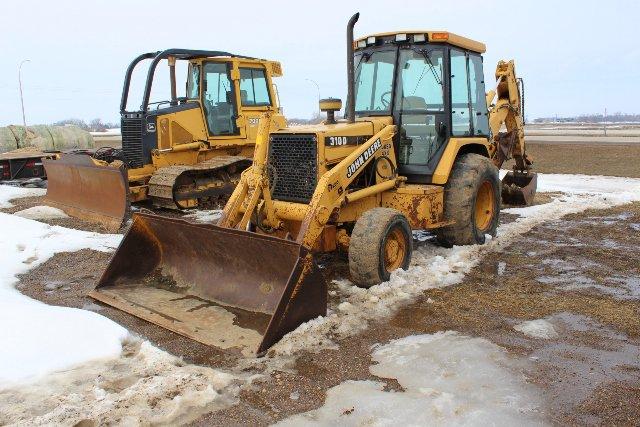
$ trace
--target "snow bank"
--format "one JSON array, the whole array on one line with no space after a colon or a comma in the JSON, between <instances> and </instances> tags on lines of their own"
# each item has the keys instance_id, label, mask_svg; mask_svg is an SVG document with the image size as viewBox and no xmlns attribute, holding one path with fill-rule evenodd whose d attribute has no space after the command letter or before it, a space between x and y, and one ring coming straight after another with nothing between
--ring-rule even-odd
<instances>
[{"instance_id":1,"label":"snow bank","mask_svg":"<svg viewBox=\"0 0 640 427\"><path fill-rule=\"evenodd\" d=\"M426 335L411 336L391 342L374 350L372 356L373 361L379 363L370 366L370 373L381 378L396 379L405 391L384 391L384 383L373 381L348 381L332 388L328 391L325 403L320 409L294 416L277 424L283 426L312 425L328 426L339 425L350 426L373 425L379 426L412 425L539 425L544 423L537 409L539 404L536 391L533 387L527 384L516 361L509 358L504 350L484 339L468 337L449 331Z\"/></svg>"},{"instance_id":2,"label":"snow bank","mask_svg":"<svg viewBox=\"0 0 640 427\"><path fill-rule=\"evenodd\" d=\"M544 319L535 319L537 320L526 321L518 324L514 326L515 330L522 333L527 336L535 338L548 339L557 338L558 335L552 323Z\"/></svg>"},{"instance_id":3,"label":"snow bank","mask_svg":"<svg viewBox=\"0 0 640 427\"><path fill-rule=\"evenodd\" d=\"M44 220L49 219L68 218L68 215L63 211L57 208L49 206L36 206L13 213L16 215L24 218L37 220L39 219Z\"/></svg>"},{"instance_id":4,"label":"snow bank","mask_svg":"<svg viewBox=\"0 0 640 427\"><path fill-rule=\"evenodd\" d=\"M562 193L549 203L523 208L513 208L502 211L520 215L515 221L499 226L496 239L489 240L484 246L466 246L447 249L433 245L422 246L415 250L409 271L399 270L393 274L390 281L365 289L355 287L346 279L336 280L338 303L329 307L327 316L311 320L284 337L274 348L276 354L291 355L302 349L335 348L334 341L359 333L367 327L369 321L376 320L389 316L402 306L416 300L425 290L459 283L484 255L493 251L498 251L516 241L523 234L540 224L558 219L568 214L580 212L592 208L606 208L634 201L640 201L640 179L595 176L539 174L538 187L540 191Z\"/></svg>"},{"instance_id":5,"label":"snow bank","mask_svg":"<svg viewBox=\"0 0 640 427\"><path fill-rule=\"evenodd\" d=\"M9 202L14 199L21 198L39 196L44 196L46 193L46 189L38 188L27 188L17 187L6 185L0 185L0 208L10 208L14 206Z\"/></svg>"},{"instance_id":6,"label":"snow bank","mask_svg":"<svg viewBox=\"0 0 640 427\"><path fill-rule=\"evenodd\" d=\"M56 253L88 248L100 251L112 251L118 244L122 236L93 233L53 226L0 212L0 228L2 235L0 242L0 303L0 341L3 349L0 353L0 386L5 386L14 381L36 376L92 359L115 356L121 352L121 341L127 334L126 330L115 323L93 312L71 308L50 306L22 295L14 287L18 280L16 276L44 262Z\"/></svg>"}]
</instances>

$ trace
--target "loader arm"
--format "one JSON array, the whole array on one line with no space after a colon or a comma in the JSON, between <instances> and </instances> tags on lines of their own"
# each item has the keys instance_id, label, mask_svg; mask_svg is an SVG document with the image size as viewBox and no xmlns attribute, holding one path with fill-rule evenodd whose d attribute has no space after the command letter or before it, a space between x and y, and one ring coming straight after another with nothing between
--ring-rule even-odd
<instances>
[{"instance_id":1,"label":"loader arm","mask_svg":"<svg viewBox=\"0 0 640 427\"><path fill-rule=\"evenodd\" d=\"M346 204L367 196L377 194L395 187L403 178L398 177L396 172L397 166L392 140L396 130L396 125L388 125L383 128L322 176L319 181L304 218L296 241L308 249L313 248L324 227L338 210ZM376 173L377 183L364 189L351 192L346 190L370 162L385 156L385 161L390 163L390 168L393 172L385 178Z\"/></svg>"}]
</instances>

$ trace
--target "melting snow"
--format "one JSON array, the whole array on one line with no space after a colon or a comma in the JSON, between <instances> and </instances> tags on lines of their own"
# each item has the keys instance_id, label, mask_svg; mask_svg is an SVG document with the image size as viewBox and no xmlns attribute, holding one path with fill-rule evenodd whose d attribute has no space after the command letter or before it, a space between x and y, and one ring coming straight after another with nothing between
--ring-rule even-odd
<instances>
[{"instance_id":1,"label":"melting snow","mask_svg":"<svg viewBox=\"0 0 640 427\"><path fill-rule=\"evenodd\" d=\"M324 405L319 409L291 417L277 424L281 426L313 425L324 426L342 425L347 426L375 425L380 426L413 425L539 425L544 424L537 409L539 405L536 390L526 382L517 361L511 360L503 349L484 339L467 337L451 331L426 335L409 336L379 347L373 351L372 360L378 363L370 366L370 373L381 378L396 379L405 391L384 391L384 382L372 381L347 381L329 390Z\"/></svg>"},{"instance_id":2,"label":"melting snow","mask_svg":"<svg viewBox=\"0 0 640 427\"><path fill-rule=\"evenodd\" d=\"M46 193L46 189L38 188L27 188L5 185L0 186L0 208L10 208L14 206L9 202L14 199L21 198L37 196L44 196Z\"/></svg>"},{"instance_id":3,"label":"melting snow","mask_svg":"<svg viewBox=\"0 0 640 427\"><path fill-rule=\"evenodd\" d=\"M40 219L44 220L49 219L68 218L68 215L63 211L57 208L49 206L36 206L13 213L16 215L24 218L37 220Z\"/></svg>"},{"instance_id":4,"label":"melting snow","mask_svg":"<svg viewBox=\"0 0 640 427\"><path fill-rule=\"evenodd\" d=\"M185 215L183 217L193 220L197 222L206 223L217 223L218 219L222 216L222 210L195 210Z\"/></svg>"},{"instance_id":5,"label":"melting snow","mask_svg":"<svg viewBox=\"0 0 640 427\"><path fill-rule=\"evenodd\" d=\"M112 251L119 243L121 236L93 233L53 226L0 212L0 227L3 232L0 242L0 307L0 341L4 350L0 352L0 382L8 382L39 375L88 360L118 355L121 349L121 341L127 334L126 329L95 313L73 308L50 306L25 296L13 288L18 280L16 276L44 262L56 253L88 248L100 251Z\"/></svg>"},{"instance_id":6,"label":"melting snow","mask_svg":"<svg viewBox=\"0 0 640 427\"><path fill-rule=\"evenodd\" d=\"M536 320L526 321L516 325L514 327L515 330L520 332L527 336L535 338L548 339L557 338L558 335L552 323L544 319L538 319Z\"/></svg>"}]
</instances>

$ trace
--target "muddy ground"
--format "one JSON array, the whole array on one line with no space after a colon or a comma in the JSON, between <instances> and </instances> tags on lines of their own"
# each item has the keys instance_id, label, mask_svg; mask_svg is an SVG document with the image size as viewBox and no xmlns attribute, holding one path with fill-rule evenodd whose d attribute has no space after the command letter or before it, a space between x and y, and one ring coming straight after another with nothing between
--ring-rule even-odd
<instances>
[{"instance_id":1,"label":"muddy ground","mask_svg":"<svg viewBox=\"0 0 640 427\"><path fill-rule=\"evenodd\" d=\"M527 373L529 381L539 386L548 398L544 413L548 420L557 424L600 425L609 423L631 425L640 423L640 250L640 202L611 209L590 211L570 216L535 228L520 238L526 245L513 244L500 253L489 254L459 285L426 292L421 300L403 309L394 316L370 327L367 332L340 342L340 350L303 353L296 362L295 372L275 372L270 378L243 392L237 405L201 418L194 425L268 424L291 415L322 406L327 389L347 380L380 379L369 373L371 346L408 335L454 330L473 336L480 336L506 348L513 355L530 361ZM48 303L94 310L116 321L168 351L194 363L218 367L229 367L237 364L236 356L216 351L119 311L96 303L86 296L109 259L110 255L88 250L71 254L60 254L22 277L18 287L25 294ZM553 340L530 338L512 329L518 322L546 318L556 325L559 336ZM327 279L345 274L345 258L336 257L327 271ZM389 389L401 389L394 380L385 380Z\"/></svg>"},{"instance_id":2,"label":"muddy ground","mask_svg":"<svg viewBox=\"0 0 640 427\"><path fill-rule=\"evenodd\" d=\"M389 319L383 319L363 333L340 342L339 349L302 353L292 372L278 372L242 392L237 405L201 417L194 425L265 425L294 414L322 406L327 389L347 380L371 379L386 382L388 389L402 390L396 380L382 380L369 372L372 345L409 335L454 330L468 335L484 337L505 348L515 357L527 361L527 379L541 389L546 401L544 416L550 423L566 425L640 425L640 221L640 202L611 209L589 211L536 227L502 252L488 254L459 285L429 291L418 301L404 308ZM236 366L238 356L217 351L119 311L95 302L86 296L108 262L110 255L88 250L71 254L60 254L21 277L18 287L25 294L50 304L86 308L107 316L162 348L193 363L217 367ZM537 169L544 172L579 173L640 177L640 168L627 168L628 159L640 154L629 155L630 146L620 151L608 147L604 152L576 155L576 146L555 152L546 145L537 158ZM530 338L512 328L520 321L545 318L556 326L558 337L550 339ZM346 259L339 256L323 261L330 267L323 270L328 280L346 275ZM46 222L91 231L102 231L99 226L73 219L60 219ZM13 212L43 203L40 197L12 201L15 207L3 212ZM502 215L502 222L513 221L514 215ZM541 194L537 202L547 202L550 196ZM563 166L554 166L562 158Z\"/></svg>"}]
</instances>

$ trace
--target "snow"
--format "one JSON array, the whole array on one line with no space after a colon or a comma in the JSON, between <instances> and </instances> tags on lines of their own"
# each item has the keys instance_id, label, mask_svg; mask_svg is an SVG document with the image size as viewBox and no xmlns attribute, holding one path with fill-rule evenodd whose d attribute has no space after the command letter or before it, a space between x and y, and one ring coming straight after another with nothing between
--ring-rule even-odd
<instances>
[{"instance_id":1,"label":"snow","mask_svg":"<svg viewBox=\"0 0 640 427\"><path fill-rule=\"evenodd\" d=\"M88 248L100 251L113 251L123 236L87 232L48 225L15 215L0 213L0 228L3 232L0 242L0 340L2 347L0 354L0 423L27 425L73 425L87 419L115 425L180 424L186 423L207 412L226 407L234 403L242 386L250 387L259 374L233 373L188 364L140 339L129 335L126 329L91 310L101 310L96 304L86 304L85 309L51 306L29 298L16 290L17 276L43 263L57 253ZM0 186L0 201L33 195L32 189Z\"/></svg>"},{"instance_id":2,"label":"snow","mask_svg":"<svg viewBox=\"0 0 640 427\"><path fill-rule=\"evenodd\" d=\"M133 339L125 341L122 357L82 365L70 370L50 374L39 381L6 390L0 391L0 405L3 423L26 425L75 425L84 419L93 420L102 425L181 425L194 420L205 413L233 404L239 391L238 376L196 365L187 364L178 358L158 349L145 341ZM241 380L249 384L252 378L246 374Z\"/></svg>"},{"instance_id":3,"label":"snow","mask_svg":"<svg viewBox=\"0 0 640 427\"><path fill-rule=\"evenodd\" d=\"M335 341L354 335L366 329L370 321L388 317L404 305L416 300L426 290L460 283L464 277L486 254L499 251L518 240L520 236L540 224L558 219L568 214L581 212L588 209L606 208L640 200L640 179L598 176L546 174L538 174L538 188L540 192L561 193L548 203L522 208L512 208L502 211L519 215L516 220L498 227L497 237L480 246L463 246L448 249L429 244L422 245L415 250L409 271L399 270L392 274L390 281L365 289L356 287L347 279L336 279L333 285L337 292L337 302L330 305L327 316L314 319L302 325L287 335L272 349L281 356L291 356L303 349L335 348Z\"/></svg>"},{"instance_id":4,"label":"snow","mask_svg":"<svg viewBox=\"0 0 640 427\"><path fill-rule=\"evenodd\" d=\"M9 202L14 199L21 198L37 196L44 196L46 193L46 189L38 188L27 188L5 185L0 185L0 208L4 209L13 207L13 205Z\"/></svg>"},{"instance_id":5,"label":"snow","mask_svg":"<svg viewBox=\"0 0 640 427\"><path fill-rule=\"evenodd\" d=\"M84 361L118 355L121 349L121 341L127 334L126 329L95 313L73 308L50 306L26 297L13 287L18 280L16 276L44 262L56 253L88 248L100 251L113 251L123 236L93 233L53 226L0 212L0 228L4 231L0 243L0 295L0 341L4 349L11 349L0 353L0 384L6 384L10 382L41 375L54 370L65 368Z\"/></svg>"},{"instance_id":6,"label":"snow","mask_svg":"<svg viewBox=\"0 0 640 427\"><path fill-rule=\"evenodd\" d=\"M535 320L525 321L514 326L515 330L522 333L527 336L534 338L547 339L557 338L558 334L555 329L552 323L544 319L537 319Z\"/></svg>"},{"instance_id":7,"label":"snow","mask_svg":"<svg viewBox=\"0 0 640 427\"><path fill-rule=\"evenodd\" d=\"M206 223L217 223L218 219L222 216L222 210L195 210L183 216L186 218L197 222Z\"/></svg>"},{"instance_id":8,"label":"snow","mask_svg":"<svg viewBox=\"0 0 640 427\"><path fill-rule=\"evenodd\" d=\"M506 351L485 339L467 337L451 331L426 335L416 335L392 341L388 344L375 348L372 354L372 361L378 363L370 366L370 372L380 378L396 379L405 391L385 391L385 383L381 381L346 381L330 389L323 406L318 409L291 417L277 424L281 426L314 425L323 426L341 425L346 426L374 425L379 426L412 425L465 425L474 426L497 425L540 425L544 423L537 409L539 405L536 389L526 383L518 362L508 357Z\"/></svg>"},{"instance_id":9,"label":"snow","mask_svg":"<svg viewBox=\"0 0 640 427\"><path fill-rule=\"evenodd\" d=\"M16 215L24 218L37 220L40 219L44 220L51 219L68 218L68 215L63 211L57 208L49 206L36 206L13 213Z\"/></svg>"}]
</instances>

